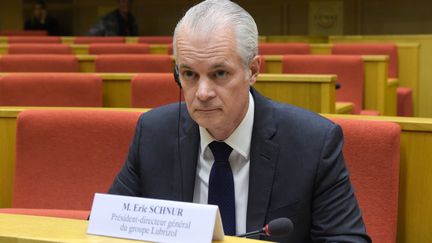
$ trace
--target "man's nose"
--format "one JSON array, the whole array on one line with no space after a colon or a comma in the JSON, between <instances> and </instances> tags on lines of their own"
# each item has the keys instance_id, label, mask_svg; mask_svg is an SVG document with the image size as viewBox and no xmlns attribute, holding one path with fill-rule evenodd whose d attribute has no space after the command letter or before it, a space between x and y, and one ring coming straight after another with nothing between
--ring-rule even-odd
<instances>
[{"instance_id":1,"label":"man's nose","mask_svg":"<svg viewBox=\"0 0 432 243\"><path fill-rule=\"evenodd\" d=\"M212 85L212 81L207 78L201 78L198 82L198 88L196 92L196 96L199 100L204 101L208 100L214 97L215 97L215 93L213 83Z\"/></svg>"}]
</instances>

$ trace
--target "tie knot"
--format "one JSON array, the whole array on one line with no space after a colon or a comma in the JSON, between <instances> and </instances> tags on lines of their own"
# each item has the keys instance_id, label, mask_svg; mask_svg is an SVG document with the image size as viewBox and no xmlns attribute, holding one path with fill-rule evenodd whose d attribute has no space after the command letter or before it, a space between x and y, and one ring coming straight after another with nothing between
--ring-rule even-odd
<instances>
[{"instance_id":1,"label":"tie knot","mask_svg":"<svg viewBox=\"0 0 432 243\"><path fill-rule=\"evenodd\" d=\"M228 145L224 142L223 142L214 141L209 144L209 147L211 150L215 159L215 162L228 162L228 159L233 149Z\"/></svg>"}]
</instances>

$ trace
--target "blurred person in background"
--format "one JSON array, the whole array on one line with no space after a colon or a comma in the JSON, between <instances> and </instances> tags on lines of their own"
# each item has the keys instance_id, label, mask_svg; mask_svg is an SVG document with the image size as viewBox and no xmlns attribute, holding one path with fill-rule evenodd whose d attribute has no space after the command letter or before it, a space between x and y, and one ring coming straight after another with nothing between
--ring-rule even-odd
<instances>
[{"instance_id":1,"label":"blurred person in background","mask_svg":"<svg viewBox=\"0 0 432 243\"><path fill-rule=\"evenodd\" d=\"M131 10L132 0L117 0L118 5L116 9L102 17L94 26L90 28L87 34L91 36L138 36L138 26L134 17L131 13L130 8Z\"/></svg>"},{"instance_id":2,"label":"blurred person in background","mask_svg":"<svg viewBox=\"0 0 432 243\"><path fill-rule=\"evenodd\" d=\"M25 22L24 30L43 30L47 31L48 35L58 35L58 23L56 19L48 14L46 3L44 0L37 0L34 4L32 10L32 16L28 19Z\"/></svg>"}]
</instances>

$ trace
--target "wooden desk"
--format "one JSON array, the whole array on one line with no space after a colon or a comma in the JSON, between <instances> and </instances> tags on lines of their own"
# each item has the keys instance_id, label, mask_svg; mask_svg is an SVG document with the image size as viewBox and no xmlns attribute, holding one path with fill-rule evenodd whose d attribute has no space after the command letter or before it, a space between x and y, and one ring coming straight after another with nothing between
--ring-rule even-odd
<instances>
[{"instance_id":1,"label":"wooden desk","mask_svg":"<svg viewBox=\"0 0 432 243\"><path fill-rule=\"evenodd\" d=\"M140 241L123 239L90 235L87 235L88 220L80 220L46 217L21 215L5 214L0 214L0 242L29 243L46 243L50 242L63 243L71 243L75 242L84 243L106 243L111 242L113 243L144 242ZM263 242L260 241L235 237L225 236L224 241L213 241L216 242L236 243L259 242Z\"/></svg>"},{"instance_id":2,"label":"wooden desk","mask_svg":"<svg viewBox=\"0 0 432 243\"><path fill-rule=\"evenodd\" d=\"M8 52L9 45L5 43L1 43L1 39L0 42L0 55L4 55L9 53Z\"/></svg>"},{"instance_id":3,"label":"wooden desk","mask_svg":"<svg viewBox=\"0 0 432 243\"><path fill-rule=\"evenodd\" d=\"M393 80L389 81L388 74L388 57L379 55L368 55L363 57L365 66L364 99L364 109L369 110L378 110L381 115L392 116L397 116L397 101L396 90L398 86L398 80Z\"/></svg>"},{"instance_id":4,"label":"wooden desk","mask_svg":"<svg viewBox=\"0 0 432 243\"><path fill-rule=\"evenodd\" d=\"M364 63L365 78L364 101L363 107L367 110L378 110L382 115L395 116L396 114L397 103L396 98L396 89L398 85L397 79L390 82L388 82L388 57L379 55L365 55L362 56ZM264 57L266 64L266 73L282 73L282 55L265 55Z\"/></svg>"},{"instance_id":5,"label":"wooden desk","mask_svg":"<svg viewBox=\"0 0 432 243\"><path fill-rule=\"evenodd\" d=\"M332 54L331 53L331 44L324 43L320 43L318 44L311 44L310 47L311 54L328 55Z\"/></svg>"},{"instance_id":6,"label":"wooden desk","mask_svg":"<svg viewBox=\"0 0 432 243\"><path fill-rule=\"evenodd\" d=\"M104 107L131 107L131 79L137 74L131 73L100 73L103 81L103 103Z\"/></svg>"},{"instance_id":7,"label":"wooden desk","mask_svg":"<svg viewBox=\"0 0 432 243\"><path fill-rule=\"evenodd\" d=\"M306 36L298 35L300 36L286 35L273 35L269 36L266 36L266 42L269 43L273 42L274 43L292 42L296 42L315 43L328 43L328 37L326 36Z\"/></svg>"},{"instance_id":8,"label":"wooden desk","mask_svg":"<svg viewBox=\"0 0 432 243\"><path fill-rule=\"evenodd\" d=\"M276 74L260 74L258 77L254 87L264 95L276 101L294 105L317 112L335 113L335 89L336 75L298 75Z\"/></svg>"},{"instance_id":9,"label":"wooden desk","mask_svg":"<svg viewBox=\"0 0 432 243\"><path fill-rule=\"evenodd\" d=\"M64 36L61 38L62 42L62 43L67 44L73 44L75 39L75 37L71 36Z\"/></svg>"}]
</instances>

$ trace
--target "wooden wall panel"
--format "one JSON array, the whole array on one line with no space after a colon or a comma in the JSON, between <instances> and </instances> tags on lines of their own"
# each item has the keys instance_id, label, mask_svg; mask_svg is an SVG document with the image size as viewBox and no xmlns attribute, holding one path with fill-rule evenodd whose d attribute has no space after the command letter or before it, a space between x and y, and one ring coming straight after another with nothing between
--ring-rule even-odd
<instances>
[{"instance_id":1,"label":"wooden wall panel","mask_svg":"<svg viewBox=\"0 0 432 243\"><path fill-rule=\"evenodd\" d=\"M0 30L9 30L20 29L24 26L23 25L22 5L23 6L22 0L1 0L0 3Z\"/></svg>"},{"instance_id":2,"label":"wooden wall panel","mask_svg":"<svg viewBox=\"0 0 432 243\"><path fill-rule=\"evenodd\" d=\"M432 16L429 11L432 7L432 1L418 0L414 5L405 0L331 0L335 1L343 1L344 7L344 34L419 34L432 33ZM308 21L309 1L328 1L326 0L269 0L265 1L259 0L237 0L237 2L252 14L258 24L261 35L308 35ZM63 35L81 35L87 32L88 28L108 9L114 9L117 0L47 0L48 6L53 16L58 18L63 29ZM184 12L199 0L149 0L143 1L135 0L133 11L139 22L142 35L169 35L177 22ZM0 5L0 29L22 29L23 18L28 16L33 0L1 0Z\"/></svg>"},{"instance_id":3,"label":"wooden wall panel","mask_svg":"<svg viewBox=\"0 0 432 243\"><path fill-rule=\"evenodd\" d=\"M361 1L361 5L359 11L361 14L361 24L362 28L358 34L365 34L369 35L380 34L413 34L432 33L432 16L430 11L432 8L432 2L425 0L418 0L412 3L404 0L397 0L393 1L389 0L368 0L364 1Z\"/></svg>"}]
</instances>

